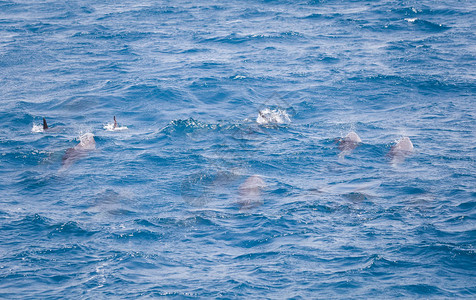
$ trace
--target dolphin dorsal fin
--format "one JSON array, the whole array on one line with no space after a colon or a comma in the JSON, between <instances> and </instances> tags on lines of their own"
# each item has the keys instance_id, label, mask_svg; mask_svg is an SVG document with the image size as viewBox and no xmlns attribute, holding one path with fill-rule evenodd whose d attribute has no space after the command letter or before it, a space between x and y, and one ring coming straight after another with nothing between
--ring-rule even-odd
<instances>
[{"instance_id":1,"label":"dolphin dorsal fin","mask_svg":"<svg viewBox=\"0 0 476 300\"><path fill-rule=\"evenodd\" d=\"M118 127L117 126L117 123L115 115L114 117L114 128Z\"/></svg>"},{"instance_id":2,"label":"dolphin dorsal fin","mask_svg":"<svg viewBox=\"0 0 476 300\"><path fill-rule=\"evenodd\" d=\"M43 118L43 130L49 129L48 128L47 123L45 118Z\"/></svg>"}]
</instances>

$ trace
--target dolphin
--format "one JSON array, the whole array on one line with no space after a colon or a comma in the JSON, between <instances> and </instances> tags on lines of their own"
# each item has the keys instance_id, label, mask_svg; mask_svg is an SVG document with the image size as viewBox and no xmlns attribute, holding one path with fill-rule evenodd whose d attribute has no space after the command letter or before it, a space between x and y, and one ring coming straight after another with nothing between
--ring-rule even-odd
<instances>
[{"instance_id":1,"label":"dolphin","mask_svg":"<svg viewBox=\"0 0 476 300\"><path fill-rule=\"evenodd\" d=\"M263 203L262 196L262 191L266 186L266 184L262 177L258 175L252 175L245 180L239 187L239 199L238 203L241 209L250 209L258 206Z\"/></svg>"},{"instance_id":2,"label":"dolphin","mask_svg":"<svg viewBox=\"0 0 476 300\"><path fill-rule=\"evenodd\" d=\"M45 118L42 119L42 124L40 125L33 124L32 130L31 131L35 133L44 132L48 131L49 132L57 132L62 127L54 127L52 128L48 127L47 123Z\"/></svg>"},{"instance_id":3,"label":"dolphin","mask_svg":"<svg viewBox=\"0 0 476 300\"><path fill-rule=\"evenodd\" d=\"M49 127L45 118L43 116L42 121L42 125L37 125L33 124L32 132L38 133L39 132L43 132L56 133L61 131L63 127L64 126L59 126Z\"/></svg>"},{"instance_id":4,"label":"dolphin","mask_svg":"<svg viewBox=\"0 0 476 300\"><path fill-rule=\"evenodd\" d=\"M127 126L121 126L121 128L117 122L115 115L113 118L114 123L109 123L105 125L104 126L103 128L108 131L117 131L126 130L128 129Z\"/></svg>"},{"instance_id":5,"label":"dolphin","mask_svg":"<svg viewBox=\"0 0 476 300\"><path fill-rule=\"evenodd\" d=\"M338 140L338 146L339 150L344 152L345 151L349 152L356 148L362 141L361 139L355 132L351 131L345 137Z\"/></svg>"},{"instance_id":6,"label":"dolphin","mask_svg":"<svg viewBox=\"0 0 476 300\"><path fill-rule=\"evenodd\" d=\"M96 144L94 139L94 135L91 133L86 133L80 136L80 142L76 146L67 149L62 159L62 170L66 169L79 159L87 155L88 152L96 148Z\"/></svg>"},{"instance_id":7,"label":"dolphin","mask_svg":"<svg viewBox=\"0 0 476 300\"><path fill-rule=\"evenodd\" d=\"M411 141L408 137L403 137L394 145L392 147L389 153L389 155L392 159L392 163L398 163L403 162L403 161L407 155L408 156L413 153L414 147Z\"/></svg>"}]
</instances>

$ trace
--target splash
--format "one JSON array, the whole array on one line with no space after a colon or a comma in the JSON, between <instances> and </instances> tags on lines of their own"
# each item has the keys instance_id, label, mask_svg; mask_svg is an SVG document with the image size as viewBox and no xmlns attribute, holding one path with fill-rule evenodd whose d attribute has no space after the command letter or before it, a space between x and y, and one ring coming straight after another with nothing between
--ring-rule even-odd
<instances>
[{"instance_id":1,"label":"splash","mask_svg":"<svg viewBox=\"0 0 476 300\"><path fill-rule=\"evenodd\" d=\"M126 126L118 126L114 127L114 123L109 123L103 126L103 128L107 131L121 131L126 130L129 128Z\"/></svg>"},{"instance_id":2,"label":"splash","mask_svg":"<svg viewBox=\"0 0 476 300\"><path fill-rule=\"evenodd\" d=\"M263 125L270 124L284 124L292 122L288 114L285 110L277 109L269 110L271 109L267 108L266 109L259 111L258 118L257 116L256 122Z\"/></svg>"}]
</instances>

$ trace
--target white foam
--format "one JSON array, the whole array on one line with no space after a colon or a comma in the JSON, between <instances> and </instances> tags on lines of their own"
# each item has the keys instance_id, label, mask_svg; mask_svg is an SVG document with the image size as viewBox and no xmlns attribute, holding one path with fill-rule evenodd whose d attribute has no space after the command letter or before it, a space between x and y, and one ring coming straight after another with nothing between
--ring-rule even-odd
<instances>
[{"instance_id":1,"label":"white foam","mask_svg":"<svg viewBox=\"0 0 476 300\"><path fill-rule=\"evenodd\" d=\"M44 132L43 127L43 125L39 125L33 124L33 126L31 132L34 133Z\"/></svg>"},{"instance_id":2,"label":"white foam","mask_svg":"<svg viewBox=\"0 0 476 300\"><path fill-rule=\"evenodd\" d=\"M417 19L418 18L405 18L404 20L411 23L415 22Z\"/></svg>"},{"instance_id":3,"label":"white foam","mask_svg":"<svg viewBox=\"0 0 476 300\"><path fill-rule=\"evenodd\" d=\"M289 123L292 121L291 120L287 112L284 110L279 109L271 110L268 108L265 109L260 111L256 120L257 124L280 124Z\"/></svg>"}]
</instances>

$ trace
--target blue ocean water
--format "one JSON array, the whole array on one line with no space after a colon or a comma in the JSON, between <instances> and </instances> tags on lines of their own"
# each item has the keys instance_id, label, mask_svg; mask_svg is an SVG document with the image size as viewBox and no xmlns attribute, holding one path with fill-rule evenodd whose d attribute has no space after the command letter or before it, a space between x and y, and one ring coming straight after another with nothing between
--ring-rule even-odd
<instances>
[{"instance_id":1,"label":"blue ocean water","mask_svg":"<svg viewBox=\"0 0 476 300\"><path fill-rule=\"evenodd\" d=\"M471 1L254 1L56 1L0 0L0 298L154 298L160 296L200 298L469 298L476 298L476 231L475 128L476 68L475 3ZM395 162L390 153L397 140L405 136L413 141L414 151ZM341 152L337 141L353 130L363 141L355 150ZM71 154L83 133L94 133L95 149ZM263 112L270 112L275 119L260 123ZM46 117L50 130L41 131L42 117ZM122 130L113 130L113 115Z\"/></svg>"}]
</instances>

